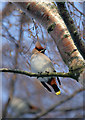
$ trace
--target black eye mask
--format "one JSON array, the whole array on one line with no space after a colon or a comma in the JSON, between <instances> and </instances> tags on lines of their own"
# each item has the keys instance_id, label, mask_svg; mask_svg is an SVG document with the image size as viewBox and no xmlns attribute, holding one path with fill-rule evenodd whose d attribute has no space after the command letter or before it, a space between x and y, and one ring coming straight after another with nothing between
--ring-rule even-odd
<instances>
[{"instance_id":1,"label":"black eye mask","mask_svg":"<svg viewBox=\"0 0 85 120\"><path fill-rule=\"evenodd\" d=\"M40 48L42 49L37 49L39 48L35 47L37 50L44 54L46 49L43 48L44 49Z\"/></svg>"}]
</instances>

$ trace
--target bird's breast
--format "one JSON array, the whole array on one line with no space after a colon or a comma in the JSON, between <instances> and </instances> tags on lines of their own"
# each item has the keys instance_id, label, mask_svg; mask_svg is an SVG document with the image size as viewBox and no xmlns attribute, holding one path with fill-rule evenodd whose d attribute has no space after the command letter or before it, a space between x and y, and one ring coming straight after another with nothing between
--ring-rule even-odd
<instances>
[{"instance_id":1,"label":"bird's breast","mask_svg":"<svg viewBox=\"0 0 85 120\"><path fill-rule=\"evenodd\" d=\"M31 61L31 67L32 71L37 73L38 72L43 72L48 71L49 72L53 72L53 68L52 67L51 68L52 64L49 58L45 55L41 53L33 55L32 54Z\"/></svg>"},{"instance_id":2,"label":"bird's breast","mask_svg":"<svg viewBox=\"0 0 85 120\"><path fill-rule=\"evenodd\" d=\"M48 72L53 72L54 70L54 68L52 64L50 59L45 55L41 53L37 54L32 55L31 60L31 68L32 72L37 73L43 73L47 71ZM40 78L39 77L40 81L44 80L42 81L48 81L48 78L44 77L44 79ZM49 78L50 78L50 77L49 76Z\"/></svg>"}]
</instances>

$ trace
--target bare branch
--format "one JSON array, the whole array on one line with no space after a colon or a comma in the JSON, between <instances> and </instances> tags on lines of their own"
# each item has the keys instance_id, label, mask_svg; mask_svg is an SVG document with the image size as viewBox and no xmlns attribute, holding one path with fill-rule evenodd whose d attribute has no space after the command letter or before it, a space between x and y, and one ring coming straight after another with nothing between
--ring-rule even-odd
<instances>
[{"instance_id":1,"label":"bare branch","mask_svg":"<svg viewBox=\"0 0 85 120\"><path fill-rule=\"evenodd\" d=\"M9 97L6 104L5 105L3 112L3 117L6 117L7 113L7 110L10 103L13 97L15 87L16 77L17 77L16 74L13 74L10 84L10 90ZM22 33L22 22L23 14L21 17L20 27L21 25L20 30L20 34L19 39L17 43L15 43L16 45L15 52L16 50L15 55L14 62L15 60L14 68L16 69L18 66L18 57L20 50L19 48L21 47L22 36L23 34ZM15 38L11 36L9 32L8 33L8 29L4 26L5 30L6 29L10 39L11 39L11 41L15 42ZM22 35L21 35L21 34L22 34Z\"/></svg>"},{"instance_id":2,"label":"bare branch","mask_svg":"<svg viewBox=\"0 0 85 120\"><path fill-rule=\"evenodd\" d=\"M10 2L8 2L8 3L5 7L2 12L2 19L3 19L7 16L11 14L13 10L14 11L16 8L16 6Z\"/></svg>"},{"instance_id":3,"label":"bare branch","mask_svg":"<svg viewBox=\"0 0 85 120\"><path fill-rule=\"evenodd\" d=\"M44 73L33 73L26 71L15 69L1 68L0 67L0 72L7 72L19 74L26 75L32 77L38 77L36 78L41 77L54 77L52 76L59 77L69 77L77 80L77 76L74 74L70 72L66 73L60 72L46 73L48 72Z\"/></svg>"},{"instance_id":4,"label":"bare branch","mask_svg":"<svg viewBox=\"0 0 85 120\"><path fill-rule=\"evenodd\" d=\"M79 107L70 108L72 107L68 108L64 108L56 109L53 111L63 111L64 112L76 110L83 109L83 106L77 106Z\"/></svg>"},{"instance_id":5,"label":"bare branch","mask_svg":"<svg viewBox=\"0 0 85 120\"><path fill-rule=\"evenodd\" d=\"M81 15L85 16L85 14L80 11L80 10L76 8L74 4L70 2L67 2L74 7Z\"/></svg>"}]
</instances>

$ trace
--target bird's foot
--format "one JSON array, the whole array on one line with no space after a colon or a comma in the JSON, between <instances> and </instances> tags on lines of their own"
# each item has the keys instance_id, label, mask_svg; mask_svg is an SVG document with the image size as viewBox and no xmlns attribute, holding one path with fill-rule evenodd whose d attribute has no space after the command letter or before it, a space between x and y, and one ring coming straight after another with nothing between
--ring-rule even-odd
<instances>
[{"instance_id":1,"label":"bird's foot","mask_svg":"<svg viewBox=\"0 0 85 120\"><path fill-rule=\"evenodd\" d=\"M49 73L49 71L45 71L45 73Z\"/></svg>"}]
</instances>

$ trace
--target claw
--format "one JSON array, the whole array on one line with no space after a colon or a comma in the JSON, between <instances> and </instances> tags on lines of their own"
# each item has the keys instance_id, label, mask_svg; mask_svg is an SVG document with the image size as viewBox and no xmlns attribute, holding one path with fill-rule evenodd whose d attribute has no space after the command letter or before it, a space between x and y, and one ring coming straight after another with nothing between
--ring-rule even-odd
<instances>
[{"instance_id":1,"label":"claw","mask_svg":"<svg viewBox=\"0 0 85 120\"><path fill-rule=\"evenodd\" d=\"M49 71L45 71L45 73L49 73Z\"/></svg>"}]
</instances>

